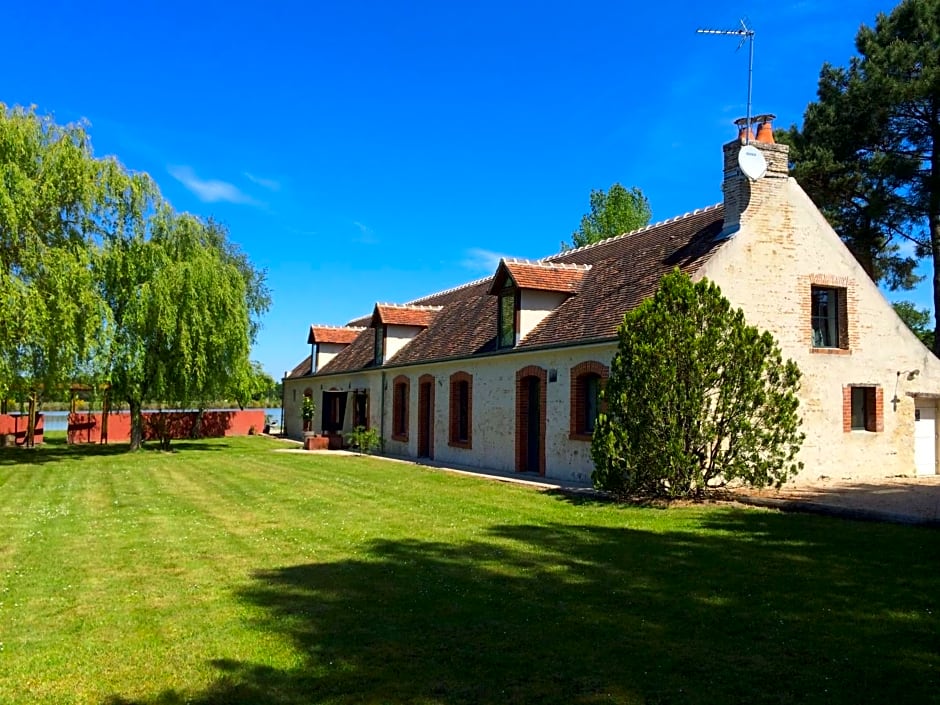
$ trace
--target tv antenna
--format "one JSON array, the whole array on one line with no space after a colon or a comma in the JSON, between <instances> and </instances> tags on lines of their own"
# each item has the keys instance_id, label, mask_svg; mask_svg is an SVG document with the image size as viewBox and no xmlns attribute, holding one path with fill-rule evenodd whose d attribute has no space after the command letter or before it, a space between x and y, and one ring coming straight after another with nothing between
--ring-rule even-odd
<instances>
[{"instance_id":1,"label":"tv antenna","mask_svg":"<svg viewBox=\"0 0 940 705\"><path fill-rule=\"evenodd\" d=\"M706 34L738 36L740 40L738 47L739 50L747 40L749 44L748 86L747 93L747 123L745 133L745 144L749 144L750 138L752 82L753 72L754 30L747 26L744 19L740 19L741 28L732 30L706 29L701 28L696 30L697 33Z\"/></svg>"}]
</instances>

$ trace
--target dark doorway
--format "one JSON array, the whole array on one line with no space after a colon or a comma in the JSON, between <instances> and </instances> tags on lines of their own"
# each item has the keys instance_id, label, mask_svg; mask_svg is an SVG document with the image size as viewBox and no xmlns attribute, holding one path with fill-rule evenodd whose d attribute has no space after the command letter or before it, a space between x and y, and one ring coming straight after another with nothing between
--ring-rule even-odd
<instances>
[{"instance_id":1,"label":"dark doorway","mask_svg":"<svg viewBox=\"0 0 940 705\"><path fill-rule=\"evenodd\" d=\"M357 390L354 394L353 419L353 429L361 426L367 429L369 428L368 407L368 395L367 391L361 390Z\"/></svg>"},{"instance_id":2,"label":"dark doorway","mask_svg":"<svg viewBox=\"0 0 940 705\"><path fill-rule=\"evenodd\" d=\"M525 471L532 472L540 472L541 431L540 427L541 409L541 380L535 376L526 378L525 383L525 410L527 419L526 438Z\"/></svg>"},{"instance_id":3,"label":"dark doorway","mask_svg":"<svg viewBox=\"0 0 940 705\"><path fill-rule=\"evenodd\" d=\"M345 417L347 398L347 392L343 391L335 391L329 390L322 393L322 429L324 433L333 433L342 431Z\"/></svg>"},{"instance_id":4,"label":"dark doorway","mask_svg":"<svg viewBox=\"0 0 940 705\"><path fill-rule=\"evenodd\" d=\"M546 398L547 370L536 366L528 366L516 372L516 418L515 449L516 471L521 472L531 472L543 475L546 471L545 443L546 429Z\"/></svg>"},{"instance_id":5,"label":"dark doorway","mask_svg":"<svg viewBox=\"0 0 940 705\"><path fill-rule=\"evenodd\" d=\"M418 441L417 456L424 458L433 458L433 441L434 391L433 378L424 375L419 381L418 410Z\"/></svg>"}]
</instances>

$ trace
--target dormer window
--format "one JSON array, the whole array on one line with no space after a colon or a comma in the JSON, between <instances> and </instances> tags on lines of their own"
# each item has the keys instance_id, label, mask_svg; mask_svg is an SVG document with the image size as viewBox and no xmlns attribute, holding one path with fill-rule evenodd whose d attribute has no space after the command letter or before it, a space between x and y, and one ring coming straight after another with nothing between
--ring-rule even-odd
<instances>
[{"instance_id":1,"label":"dormer window","mask_svg":"<svg viewBox=\"0 0 940 705\"><path fill-rule=\"evenodd\" d=\"M506 259L500 261L488 291L489 295L497 297L497 322L496 341L498 349L510 349L521 343L548 316L572 296L578 293L583 276L590 270L590 265L565 264Z\"/></svg>"},{"instance_id":2,"label":"dormer window","mask_svg":"<svg viewBox=\"0 0 940 705\"><path fill-rule=\"evenodd\" d=\"M364 329L360 327L346 326L333 326L311 325L308 337L308 342L311 346L311 358L310 373L315 374L329 365L332 360L358 338Z\"/></svg>"},{"instance_id":3,"label":"dormer window","mask_svg":"<svg viewBox=\"0 0 940 705\"><path fill-rule=\"evenodd\" d=\"M409 343L432 324L442 307L436 306L405 304L381 304L377 303L372 314L371 325L375 332L373 363L380 366L394 360Z\"/></svg>"},{"instance_id":4,"label":"dormer window","mask_svg":"<svg viewBox=\"0 0 940 705\"><path fill-rule=\"evenodd\" d=\"M513 347L516 343L516 327L517 291L513 286L508 286L499 293L498 326L498 347L503 348L508 348Z\"/></svg>"},{"instance_id":5,"label":"dormer window","mask_svg":"<svg viewBox=\"0 0 940 705\"><path fill-rule=\"evenodd\" d=\"M386 326L382 325L376 325L374 328L374 334L375 338L374 345L374 360L376 365L384 365L385 351Z\"/></svg>"}]
</instances>

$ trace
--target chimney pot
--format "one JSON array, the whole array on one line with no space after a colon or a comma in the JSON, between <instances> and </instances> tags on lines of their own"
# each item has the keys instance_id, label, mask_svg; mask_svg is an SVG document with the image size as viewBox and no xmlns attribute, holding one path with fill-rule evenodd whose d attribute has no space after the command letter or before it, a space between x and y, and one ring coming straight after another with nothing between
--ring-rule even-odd
<instances>
[{"instance_id":1,"label":"chimney pot","mask_svg":"<svg viewBox=\"0 0 940 705\"><path fill-rule=\"evenodd\" d=\"M754 131L749 127L747 118L739 118L734 121L734 123L738 128L738 138L741 144L745 144L755 139Z\"/></svg>"},{"instance_id":2,"label":"chimney pot","mask_svg":"<svg viewBox=\"0 0 940 705\"><path fill-rule=\"evenodd\" d=\"M772 114L763 114L755 117L754 121L759 123L759 126L756 139L759 142L770 144L774 144L773 130L772 121L776 116Z\"/></svg>"}]
</instances>

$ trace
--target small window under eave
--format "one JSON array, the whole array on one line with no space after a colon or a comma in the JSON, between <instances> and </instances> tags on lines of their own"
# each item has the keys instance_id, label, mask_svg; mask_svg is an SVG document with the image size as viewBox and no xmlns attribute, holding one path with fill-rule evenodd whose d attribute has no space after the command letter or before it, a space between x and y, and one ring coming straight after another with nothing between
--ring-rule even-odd
<instances>
[{"instance_id":1,"label":"small window under eave","mask_svg":"<svg viewBox=\"0 0 940 705\"><path fill-rule=\"evenodd\" d=\"M380 366L384 364L386 331L386 325L378 324L373 327L374 331L374 358L375 364Z\"/></svg>"}]
</instances>

